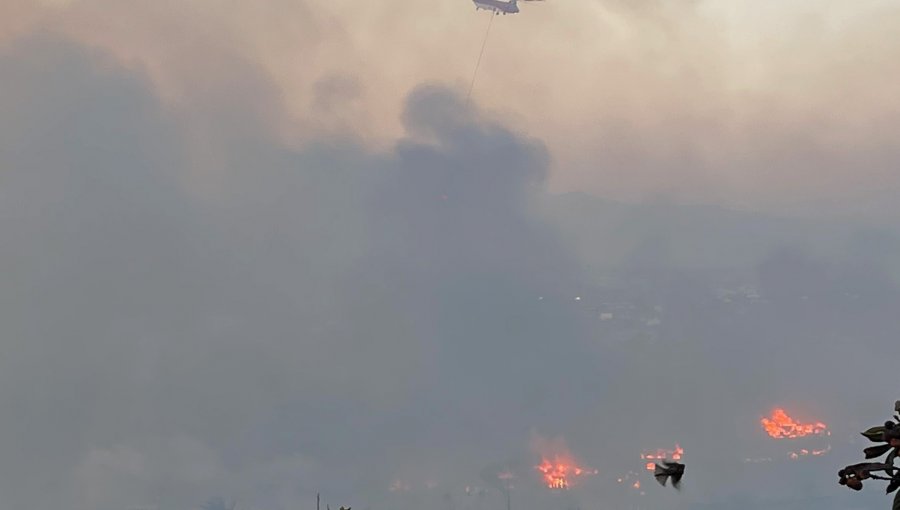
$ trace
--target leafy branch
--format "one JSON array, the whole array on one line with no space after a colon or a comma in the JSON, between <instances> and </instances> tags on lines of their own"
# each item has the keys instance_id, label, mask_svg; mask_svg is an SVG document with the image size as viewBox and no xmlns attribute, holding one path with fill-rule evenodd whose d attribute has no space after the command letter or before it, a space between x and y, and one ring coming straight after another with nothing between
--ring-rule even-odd
<instances>
[{"instance_id":1,"label":"leafy branch","mask_svg":"<svg viewBox=\"0 0 900 510\"><path fill-rule=\"evenodd\" d=\"M838 472L840 484L859 492L863 486L863 480L871 479L876 480L884 480L890 482L886 488L886 494L896 492L891 510L900 510L900 494L897 490L900 486L900 469L893 465L900 452L900 414L894 414L894 421L886 421L883 426L873 427L861 433L865 437L874 443L881 443L877 446L871 446L863 450L864 455L867 460L876 459L887 455L883 462L865 462L847 466ZM894 408L895 413L900 413L900 401L896 401Z\"/></svg>"}]
</instances>

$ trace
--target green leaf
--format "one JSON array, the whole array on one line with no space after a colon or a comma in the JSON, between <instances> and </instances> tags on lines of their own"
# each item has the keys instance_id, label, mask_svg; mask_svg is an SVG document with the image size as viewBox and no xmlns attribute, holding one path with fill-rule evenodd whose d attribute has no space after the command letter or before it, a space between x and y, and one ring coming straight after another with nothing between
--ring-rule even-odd
<instances>
[{"instance_id":1,"label":"green leaf","mask_svg":"<svg viewBox=\"0 0 900 510\"><path fill-rule=\"evenodd\" d=\"M900 492L896 492L893 502L892 510L900 510Z\"/></svg>"},{"instance_id":2,"label":"green leaf","mask_svg":"<svg viewBox=\"0 0 900 510\"><path fill-rule=\"evenodd\" d=\"M883 437L885 430L886 430L884 426L880 426L876 427L873 427L861 433L864 436L873 442L885 442Z\"/></svg>"},{"instance_id":3,"label":"green leaf","mask_svg":"<svg viewBox=\"0 0 900 510\"><path fill-rule=\"evenodd\" d=\"M895 447L888 456L885 461L885 463L893 466L895 458L897 457L898 453L898 448Z\"/></svg>"}]
</instances>

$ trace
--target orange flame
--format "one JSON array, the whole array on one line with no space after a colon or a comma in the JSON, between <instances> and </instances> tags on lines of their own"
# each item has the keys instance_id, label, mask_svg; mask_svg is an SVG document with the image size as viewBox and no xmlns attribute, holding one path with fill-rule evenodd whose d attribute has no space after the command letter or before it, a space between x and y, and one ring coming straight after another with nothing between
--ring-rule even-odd
<instances>
[{"instance_id":1,"label":"orange flame","mask_svg":"<svg viewBox=\"0 0 900 510\"><path fill-rule=\"evenodd\" d=\"M541 455L541 463L534 468L541 473L543 482L548 488L562 490L569 489L577 477L598 474L599 470L580 466L566 446L564 441L561 437L554 440L547 440L535 435L532 440L532 449Z\"/></svg>"},{"instance_id":2,"label":"orange flame","mask_svg":"<svg viewBox=\"0 0 900 510\"><path fill-rule=\"evenodd\" d=\"M636 478L640 477L640 473L630 471L623 476L617 478L617 483L622 484L626 484L632 488L639 491L641 488L641 481ZM643 494L643 492L640 493Z\"/></svg>"},{"instance_id":3,"label":"orange flame","mask_svg":"<svg viewBox=\"0 0 900 510\"><path fill-rule=\"evenodd\" d=\"M645 452L641 454L641 459L651 461L646 463L645 468L649 471L653 471L655 466L655 461L660 460L665 460L670 459L674 461L681 461L684 451L677 442L674 450L656 449L658 450L645 450Z\"/></svg>"},{"instance_id":4,"label":"orange flame","mask_svg":"<svg viewBox=\"0 0 900 510\"><path fill-rule=\"evenodd\" d=\"M769 436L776 439L793 438L798 438L813 435L830 435L826 425L820 422L810 423L805 424L796 422L781 408L777 408L773 410L771 418L762 417L760 421L764 429Z\"/></svg>"},{"instance_id":5,"label":"orange flame","mask_svg":"<svg viewBox=\"0 0 900 510\"><path fill-rule=\"evenodd\" d=\"M580 467L575 462L570 455L560 455L554 456L552 461L546 458L542 458L542 463L534 467L542 474L543 481L548 488L555 489L568 489L574 481L575 477L598 474L598 470Z\"/></svg>"}]
</instances>

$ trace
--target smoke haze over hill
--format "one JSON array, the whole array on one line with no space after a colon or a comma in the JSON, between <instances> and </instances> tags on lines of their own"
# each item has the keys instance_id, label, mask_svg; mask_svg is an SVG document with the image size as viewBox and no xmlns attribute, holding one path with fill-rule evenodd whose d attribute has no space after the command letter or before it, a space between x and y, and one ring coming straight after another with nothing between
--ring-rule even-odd
<instances>
[{"instance_id":1,"label":"smoke haze over hill","mask_svg":"<svg viewBox=\"0 0 900 510\"><path fill-rule=\"evenodd\" d=\"M852 504L883 504L878 494L853 495L834 483L863 429L882 421L897 396L890 379L900 358L900 224L886 202L863 214L844 206L841 179L816 178L815 214L793 215L774 176L769 194L749 185L752 207L714 183L704 189L631 184L602 198L602 186L575 178L574 163L614 157L624 168L676 173L669 150L634 162L640 148L608 135L596 150L566 152L518 103L469 102L448 79L427 77L403 89L397 111L370 99L388 85L337 74L310 87L314 99L297 99L288 85L306 66L320 73L329 53L299 52L297 68L258 55L292 32L273 31L270 39L256 37L266 21L189 3L182 18L163 1L132 31L113 6L94 35L85 20L104 4L91 1L11 3L0 29L0 509L198 508L210 496L239 500L240 509L310 508L320 491L332 508L486 510L504 507L502 471L513 475L512 504L518 510L625 508L849 508ZM829 425L831 451L821 458L789 460L791 446L766 437L758 420L777 406ZM562 494L545 489L535 468L534 437L561 438L577 461L598 471ZM663 490L645 472L641 451L682 445L687 465L684 493ZM671 13L659 3L586 2L633 27L670 26ZM294 6L298 32L311 41L332 41L326 30L356 26L315 3ZM886 127L866 173L888 179L853 191L875 200L892 189L897 146ZM779 147L780 161L847 177L829 157ZM687 181L708 168L692 158L681 161ZM616 479L638 472L645 495ZM389 33L393 17L378 18L369 29ZM632 185L642 187L639 200L619 200ZM165 39L180 23L209 20ZM694 13L703 2L675 2ZM854 119L871 119L868 101ZM895 121L889 104L880 122Z\"/></svg>"}]
</instances>

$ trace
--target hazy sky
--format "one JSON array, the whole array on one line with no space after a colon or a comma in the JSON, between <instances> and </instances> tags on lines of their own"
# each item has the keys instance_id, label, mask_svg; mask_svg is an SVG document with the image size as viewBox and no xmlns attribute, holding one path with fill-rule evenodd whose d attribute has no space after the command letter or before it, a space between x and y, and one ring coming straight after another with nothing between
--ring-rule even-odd
<instances>
[{"instance_id":1,"label":"hazy sky","mask_svg":"<svg viewBox=\"0 0 900 510\"><path fill-rule=\"evenodd\" d=\"M895 36L900 20L900 6L891 0L758 2L584 0L524 4L520 15L495 19L474 94L475 100L511 125L546 142L552 155L551 190L584 190L604 196L634 200L665 193L684 201L821 214L828 212L896 213L892 198L898 190L897 163L900 68L900 47ZM409 90L422 83L441 83L461 91L467 89L489 17L466 1L398 0L365 3L351 0L246 2L193 0L152 2L75 0L5 1L0 39L7 46L14 37L37 30L49 30L116 55L123 65L147 73L168 106L206 112L233 105L232 93L254 99L253 116L288 144L301 145L320 134L351 131L365 137L366 144L388 144L404 133L398 116Z\"/></svg>"},{"instance_id":2,"label":"hazy sky","mask_svg":"<svg viewBox=\"0 0 900 510\"><path fill-rule=\"evenodd\" d=\"M640 467L639 450L684 445L692 484L683 495L654 489L644 502L651 507L805 508L887 503L879 493L850 494L835 484L838 467L859 460L857 432L890 416L898 347L900 225L895 196L900 186L899 4L885 1L702 2L698 1L555 0L523 4L520 15L495 18L471 104L464 97L489 18L467 1L178 1L6 0L0 11L0 509L191 509L216 494L260 510L309 508L319 490L331 505L364 510L489 510L504 505L496 489L482 499L465 493L465 486L498 487L490 475L512 468L521 510L615 509L630 497L614 479ZM747 466L744 457L785 457L788 449L763 437L757 420L777 405L830 424L832 453L817 461ZM596 483L558 497L541 489L533 469L535 437L565 442L584 463L600 470ZM633 302L643 314L638 324L599 321L600 308L611 301ZM765 300L754 305L726 304L716 292L751 284ZM406 495L388 492L397 479L416 487Z\"/></svg>"}]
</instances>

